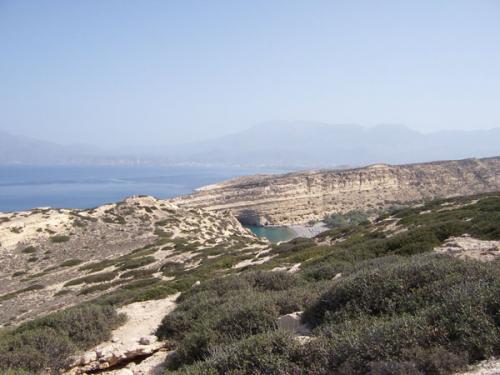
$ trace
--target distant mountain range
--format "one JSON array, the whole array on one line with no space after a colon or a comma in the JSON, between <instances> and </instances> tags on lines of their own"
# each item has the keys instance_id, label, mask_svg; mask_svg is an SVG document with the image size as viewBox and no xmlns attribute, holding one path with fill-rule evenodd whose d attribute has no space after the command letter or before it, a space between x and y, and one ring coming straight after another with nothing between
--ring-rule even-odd
<instances>
[{"instance_id":1,"label":"distant mountain range","mask_svg":"<svg viewBox=\"0 0 500 375\"><path fill-rule=\"evenodd\" d=\"M441 131L424 134L400 125L380 125L368 128L356 125L333 125L311 122L272 122L258 125L241 132L201 142L152 149L134 153L105 151L87 146L67 146L11 135L0 131L0 164L20 163L27 164L101 164L126 163L220 165L230 165L303 168L314 168L363 165L382 162L395 164L476 157L483 157L500 155L500 128L485 130L461 131Z\"/></svg>"},{"instance_id":2,"label":"distant mountain range","mask_svg":"<svg viewBox=\"0 0 500 375\"><path fill-rule=\"evenodd\" d=\"M49 164L76 163L88 161L92 160L99 151L95 148L90 146L73 145L65 146L59 144L27 137L14 135L0 130L0 164Z\"/></svg>"}]
</instances>

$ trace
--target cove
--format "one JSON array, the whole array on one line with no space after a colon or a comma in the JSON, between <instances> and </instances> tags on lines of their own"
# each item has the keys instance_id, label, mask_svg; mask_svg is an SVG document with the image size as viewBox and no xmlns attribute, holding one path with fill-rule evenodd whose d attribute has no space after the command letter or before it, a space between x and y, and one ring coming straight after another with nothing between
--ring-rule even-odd
<instances>
[{"instance_id":1,"label":"cove","mask_svg":"<svg viewBox=\"0 0 500 375\"><path fill-rule=\"evenodd\" d=\"M257 226L252 226L246 225L245 227L251 230L255 235L259 237L263 237L267 239L271 242L275 243L283 241L288 241L296 237L297 237L296 233L291 229L287 227L275 227L271 226L267 227Z\"/></svg>"}]
</instances>

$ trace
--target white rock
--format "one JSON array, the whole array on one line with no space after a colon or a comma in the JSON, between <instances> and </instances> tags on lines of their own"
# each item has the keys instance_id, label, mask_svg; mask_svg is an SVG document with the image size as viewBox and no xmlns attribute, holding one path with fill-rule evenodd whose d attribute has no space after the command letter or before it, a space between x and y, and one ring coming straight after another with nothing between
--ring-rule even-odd
<instances>
[{"instance_id":1,"label":"white rock","mask_svg":"<svg viewBox=\"0 0 500 375\"><path fill-rule=\"evenodd\" d=\"M95 351L87 351L89 352L85 352L81 357L80 363L81 365L85 365L97 360L97 355Z\"/></svg>"},{"instance_id":2,"label":"white rock","mask_svg":"<svg viewBox=\"0 0 500 375\"><path fill-rule=\"evenodd\" d=\"M288 331L299 334L308 334L309 330L306 326L301 323L301 317L304 312L295 312L290 314L284 315L278 318L277 324L279 329L287 330Z\"/></svg>"},{"instance_id":3,"label":"white rock","mask_svg":"<svg viewBox=\"0 0 500 375\"><path fill-rule=\"evenodd\" d=\"M121 369L113 371L113 375L134 375L133 371L132 370L127 368L122 368L124 369Z\"/></svg>"},{"instance_id":4,"label":"white rock","mask_svg":"<svg viewBox=\"0 0 500 375\"><path fill-rule=\"evenodd\" d=\"M195 287L201 285L201 283L199 280L195 282L192 286L193 287Z\"/></svg>"},{"instance_id":5,"label":"white rock","mask_svg":"<svg viewBox=\"0 0 500 375\"><path fill-rule=\"evenodd\" d=\"M294 264L288 271L290 273L295 273L299 271L300 269L301 263L296 263L298 264Z\"/></svg>"},{"instance_id":6,"label":"white rock","mask_svg":"<svg viewBox=\"0 0 500 375\"><path fill-rule=\"evenodd\" d=\"M272 269L271 272L283 272L287 271L287 267L276 267Z\"/></svg>"}]
</instances>

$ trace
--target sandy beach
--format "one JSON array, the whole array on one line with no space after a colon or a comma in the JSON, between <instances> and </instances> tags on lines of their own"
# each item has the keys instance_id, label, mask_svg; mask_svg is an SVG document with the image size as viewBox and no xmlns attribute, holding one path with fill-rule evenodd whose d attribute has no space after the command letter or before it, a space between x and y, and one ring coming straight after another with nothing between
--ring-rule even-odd
<instances>
[{"instance_id":1,"label":"sandy beach","mask_svg":"<svg viewBox=\"0 0 500 375\"><path fill-rule=\"evenodd\" d=\"M319 222L312 225L292 225L288 227L290 229L295 232L296 236L294 237L299 237L310 238L314 237L319 234L329 229L325 223L323 222Z\"/></svg>"}]
</instances>

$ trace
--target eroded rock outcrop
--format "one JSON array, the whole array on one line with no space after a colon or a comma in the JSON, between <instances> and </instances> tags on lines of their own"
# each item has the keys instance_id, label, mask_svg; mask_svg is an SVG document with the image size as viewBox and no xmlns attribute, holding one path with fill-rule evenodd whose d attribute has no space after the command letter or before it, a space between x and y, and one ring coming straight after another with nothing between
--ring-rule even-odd
<instances>
[{"instance_id":1,"label":"eroded rock outcrop","mask_svg":"<svg viewBox=\"0 0 500 375\"><path fill-rule=\"evenodd\" d=\"M321 219L327 214L336 212L343 213L352 210L365 210L373 208L384 208L395 204L442 197L461 196L500 190L500 157L481 159L473 159L404 165L385 165L379 164L357 169L310 171L278 175L260 175L238 178L202 188L192 195L174 199L175 203L188 208L205 208L212 211L222 211L229 210L245 223L260 225L283 225L296 224Z\"/></svg>"}]
</instances>

